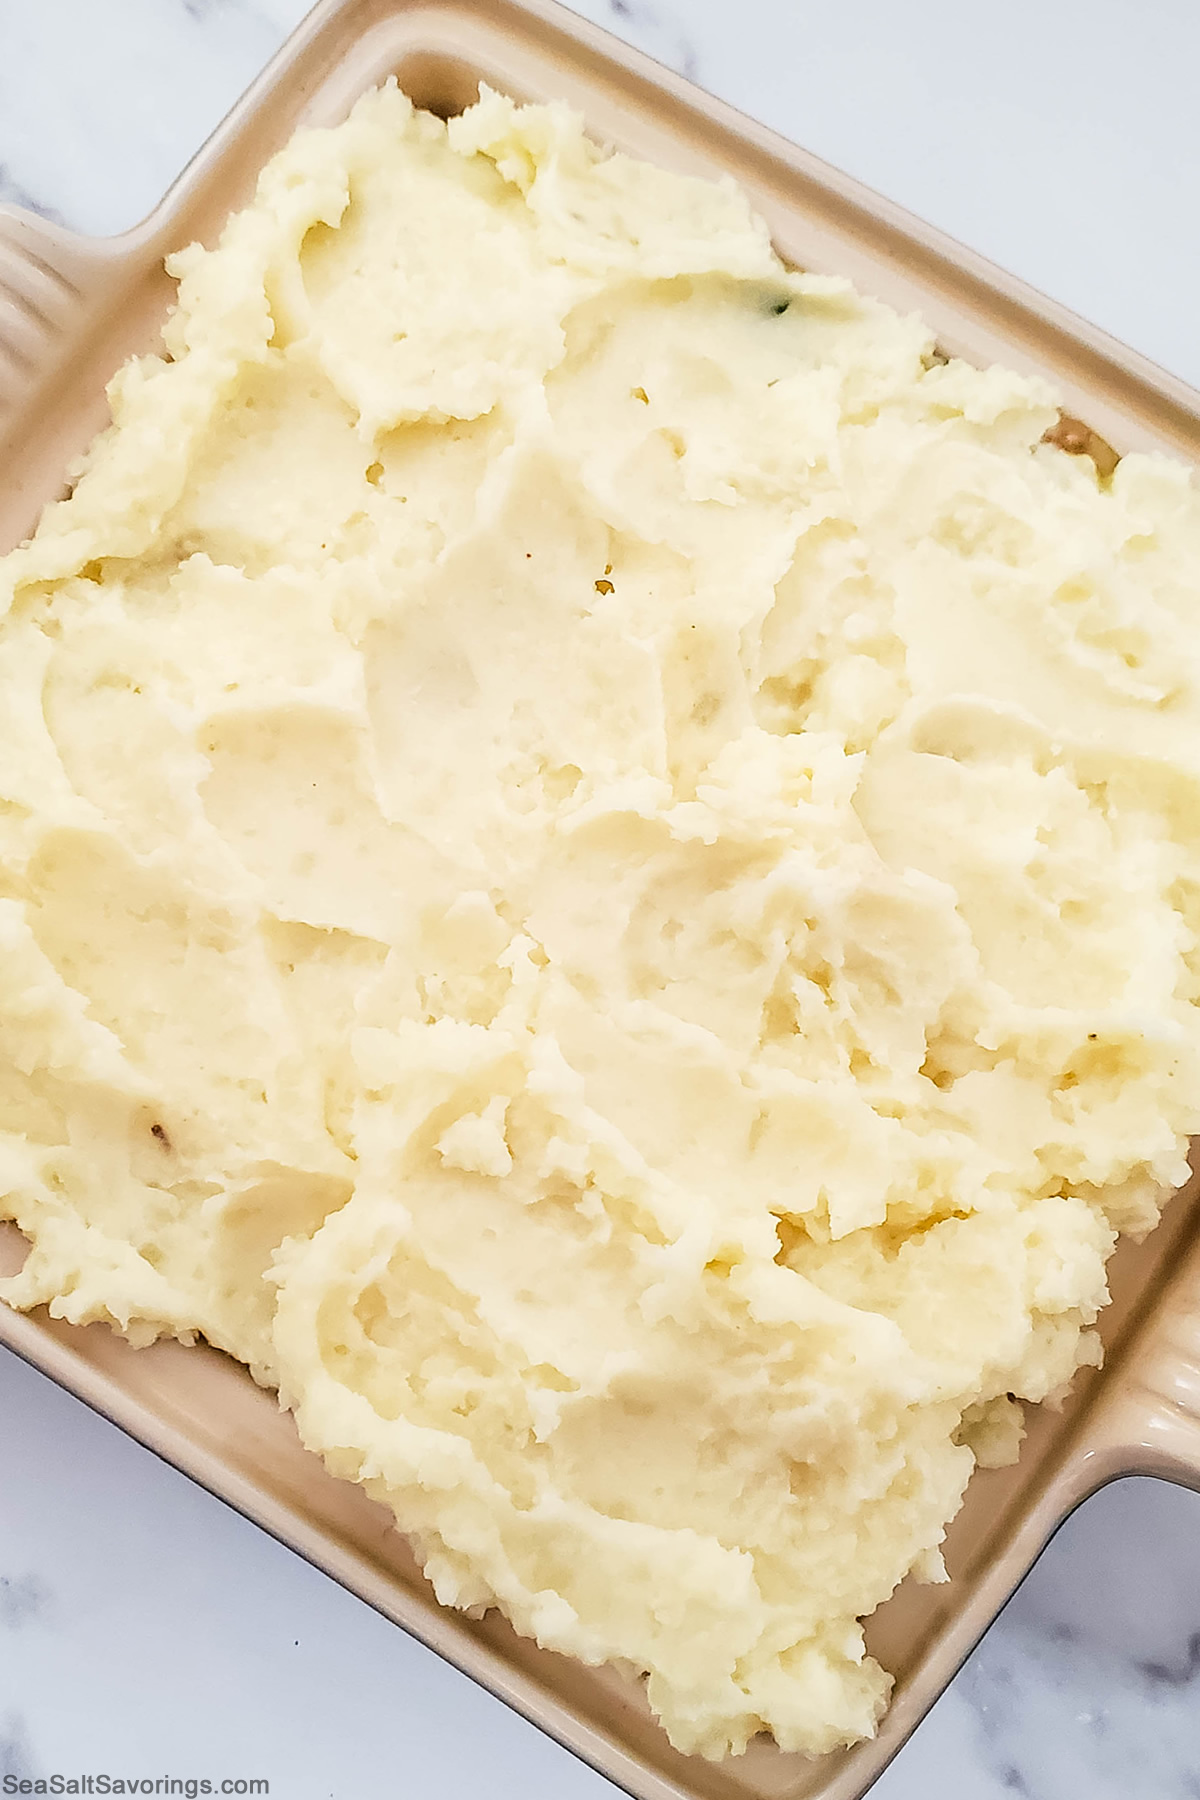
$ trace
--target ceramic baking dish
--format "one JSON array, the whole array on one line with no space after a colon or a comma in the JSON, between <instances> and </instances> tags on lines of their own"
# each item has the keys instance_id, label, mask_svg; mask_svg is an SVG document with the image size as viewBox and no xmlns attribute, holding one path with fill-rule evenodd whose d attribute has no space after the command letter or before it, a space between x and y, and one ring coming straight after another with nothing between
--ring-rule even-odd
<instances>
[{"instance_id":1,"label":"ceramic baking dish","mask_svg":"<svg viewBox=\"0 0 1200 1800\"><path fill-rule=\"evenodd\" d=\"M473 100L480 79L522 98L565 98L581 109L594 136L674 168L734 175L769 221L781 254L796 265L847 274L864 290L929 319L946 351L1045 373L1064 397L1063 446L1107 460L1137 446L1200 459L1200 395L837 172L544 0L326 0L307 19L148 221L116 240L86 240L14 209L0 208L0 549L28 534L43 503L62 491L64 471L106 418L103 385L126 355L151 346L174 290L161 269L164 253L195 238L211 242L229 211L249 197L258 169L301 123L336 123L363 89L394 73L416 102L447 116ZM591 1671L519 1639L496 1614L476 1621L439 1608L389 1514L302 1450L290 1419L238 1364L207 1348L164 1343L136 1353L103 1326L81 1329L0 1308L0 1340L368 1601L642 1800L857 1800L922 1717L1069 1510L1107 1480L1125 1473L1155 1473L1200 1488L1200 1201L1192 1186L1172 1203L1161 1228L1142 1246L1123 1244L1112 1264L1114 1303L1102 1320L1106 1367L1082 1379L1061 1412L1035 1409L1019 1466L976 1476L946 1545L949 1585L904 1585L867 1627L870 1646L898 1680L876 1740L818 1760L782 1755L765 1741L718 1766L675 1753L649 1715L640 1684L611 1670ZM24 1245L13 1228L2 1228L0 1268L18 1267Z\"/></svg>"}]
</instances>

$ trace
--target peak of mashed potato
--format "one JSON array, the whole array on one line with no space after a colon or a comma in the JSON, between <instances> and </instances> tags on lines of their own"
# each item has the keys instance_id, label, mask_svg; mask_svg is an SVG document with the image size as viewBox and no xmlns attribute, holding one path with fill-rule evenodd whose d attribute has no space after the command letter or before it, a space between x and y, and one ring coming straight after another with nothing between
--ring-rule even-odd
<instances>
[{"instance_id":1,"label":"peak of mashed potato","mask_svg":"<svg viewBox=\"0 0 1200 1800\"><path fill-rule=\"evenodd\" d=\"M675 1745L716 1758L766 1730L785 1748L821 1752L872 1732L889 1690L859 1625L910 1570L928 1579L974 1463L1014 1454L1022 1401L1054 1395L1098 1352L1092 1331L1116 1233L1147 1228L1184 1169L1200 1091L1200 505L1182 468L1131 455L1110 478L1042 440L1057 410L1040 383L937 360L921 323L780 264L739 192L599 153L565 108L519 108L494 93L446 128L391 87L366 95L339 129L303 133L272 161L215 248L182 251L165 353L129 365L74 491L0 567L0 1147L4 1208L32 1245L5 1298L149 1339L201 1333L279 1389L307 1444L394 1509L444 1603L492 1606L555 1651L635 1667Z\"/></svg>"}]
</instances>

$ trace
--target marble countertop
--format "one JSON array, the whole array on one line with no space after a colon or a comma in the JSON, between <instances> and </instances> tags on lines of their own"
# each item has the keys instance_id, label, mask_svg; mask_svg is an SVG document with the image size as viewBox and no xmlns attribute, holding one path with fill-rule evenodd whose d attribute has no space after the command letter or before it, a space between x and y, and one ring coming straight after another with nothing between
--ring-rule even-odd
<instances>
[{"instance_id":1,"label":"marble countertop","mask_svg":"<svg viewBox=\"0 0 1200 1800\"><path fill-rule=\"evenodd\" d=\"M598 1800L617 1791L363 1605L9 1355L0 1351L0 1780L90 1771L137 1778L266 1779L276 1800L458 1800ZM1008 0L1002 9L973 0L845 0L835 9L782 0L577 0L577 8L1046 289L1187 379L1200 384L1195 297L1200 288L1200 118L1194 104L1200 9L1183 0ZM1150 1481L1124 1481L1076 1513L933 1713L872 1792L885 1800L1196 1800L1200 1795L1200 1497ZM140 217L305 10L299 0L0 0L0 196L92 232L118 231Z\"/></svg>"}]
</instances>

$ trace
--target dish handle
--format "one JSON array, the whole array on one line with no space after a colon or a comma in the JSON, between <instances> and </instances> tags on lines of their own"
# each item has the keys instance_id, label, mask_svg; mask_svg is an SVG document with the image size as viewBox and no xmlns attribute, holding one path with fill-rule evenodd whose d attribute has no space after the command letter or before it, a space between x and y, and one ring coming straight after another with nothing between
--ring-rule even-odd
<instances>
[{"instance_id":1,"label":"dish handle","mask_svg":"<svg viewBox=\"0 0 1200 1800\"><path fill-rule=\"evenodd\" d=\"M104 276L115 260L107 241L86 238L25 209L0 204L0 438L6 437L17 416L55 366L61 366L65 338L73 334L92 311L104 285Z\"/></svg>"},{"instance_id":2,"label":"dish handle","mask_svg":"<svg viewBox=\"0 0 1200 1800\"><path fill-rule=\"evenodd\" d=\"M0 205L0 463L6 475L0 501L0 553L22 540L33 529L44 504L64 492L63 473L108 420L103 386L81 385L81 368L117 368L133 347L122 334L139 331L143 320L128 307L130 274L144 229L114 239L87 238L23 209ZM81 365L81 353L104 334L96 355Z\"/></svg>"},{"instance_id":3,"label":"dish handle","mask_svg":"<svg viewBox=\"0 0 1200 1800\"><path fill-rule=\"evenodd\" d=\"M1106 1382L1103 1398L1087 1433L1087 1456L1095 1487L1116 1476L1134 1474L1155 1476L1200 1491L1200 1234L1183 1250L1178 1267L1165 1293L1154 1303L1126 1357Z\"/></svg>"}]
</instances>

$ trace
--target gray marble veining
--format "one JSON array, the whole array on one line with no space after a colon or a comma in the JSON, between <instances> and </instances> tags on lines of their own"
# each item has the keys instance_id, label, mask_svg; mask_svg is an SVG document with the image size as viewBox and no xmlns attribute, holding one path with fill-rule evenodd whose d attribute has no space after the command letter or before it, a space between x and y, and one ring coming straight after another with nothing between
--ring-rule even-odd
<instances>
[{"instance_id":1,"label":"gray marble veining","mask_svg":"<svg viewBox=\"0 0 1200 1800\"><path fill-rule=\"evenodd\" d=\"M699 78L699 53L692 32L684 22L682 8L653 4L646 0L606 0L603 21L628 41L633 42L670 67L694 80Z\"/></svg>"},{"instance_id":2,"label":"gray marble veining","mask_svg":"<svg viewBox=\"0 0 1200 1800\"><path fill-rule=\"evenodd\" d=\"M37 1772L30 1753L23 1715L19 1712L10 1708L0 1718L0 1778L9 1777L16 1781L36 1777Z\"/></svg>"},{"instance_id":3,"label":"gray marble veining","mask_svg":"<svg viewBox=\"0 0 1200 1800\"><path fill-rule=\"evenodd\" d=\"M28 1573L18 1576L0 1576L0 1630L18 1631L31 1619L44 1617L50 1604L51 1590L45 1579L37 1574Z\"/></svg>"},{"instance_id":4,"label":"gray marble veining","mask_svg":"<svg viewBox=\"0 0 1200 1800\"><path fill-rule=\"evenodd\" d=\"M45 203L13 177L8 168L0 162L0 203L17 206L54 222L63 223L62 217L55 208Z\"/></svg>"}]
</instances>

